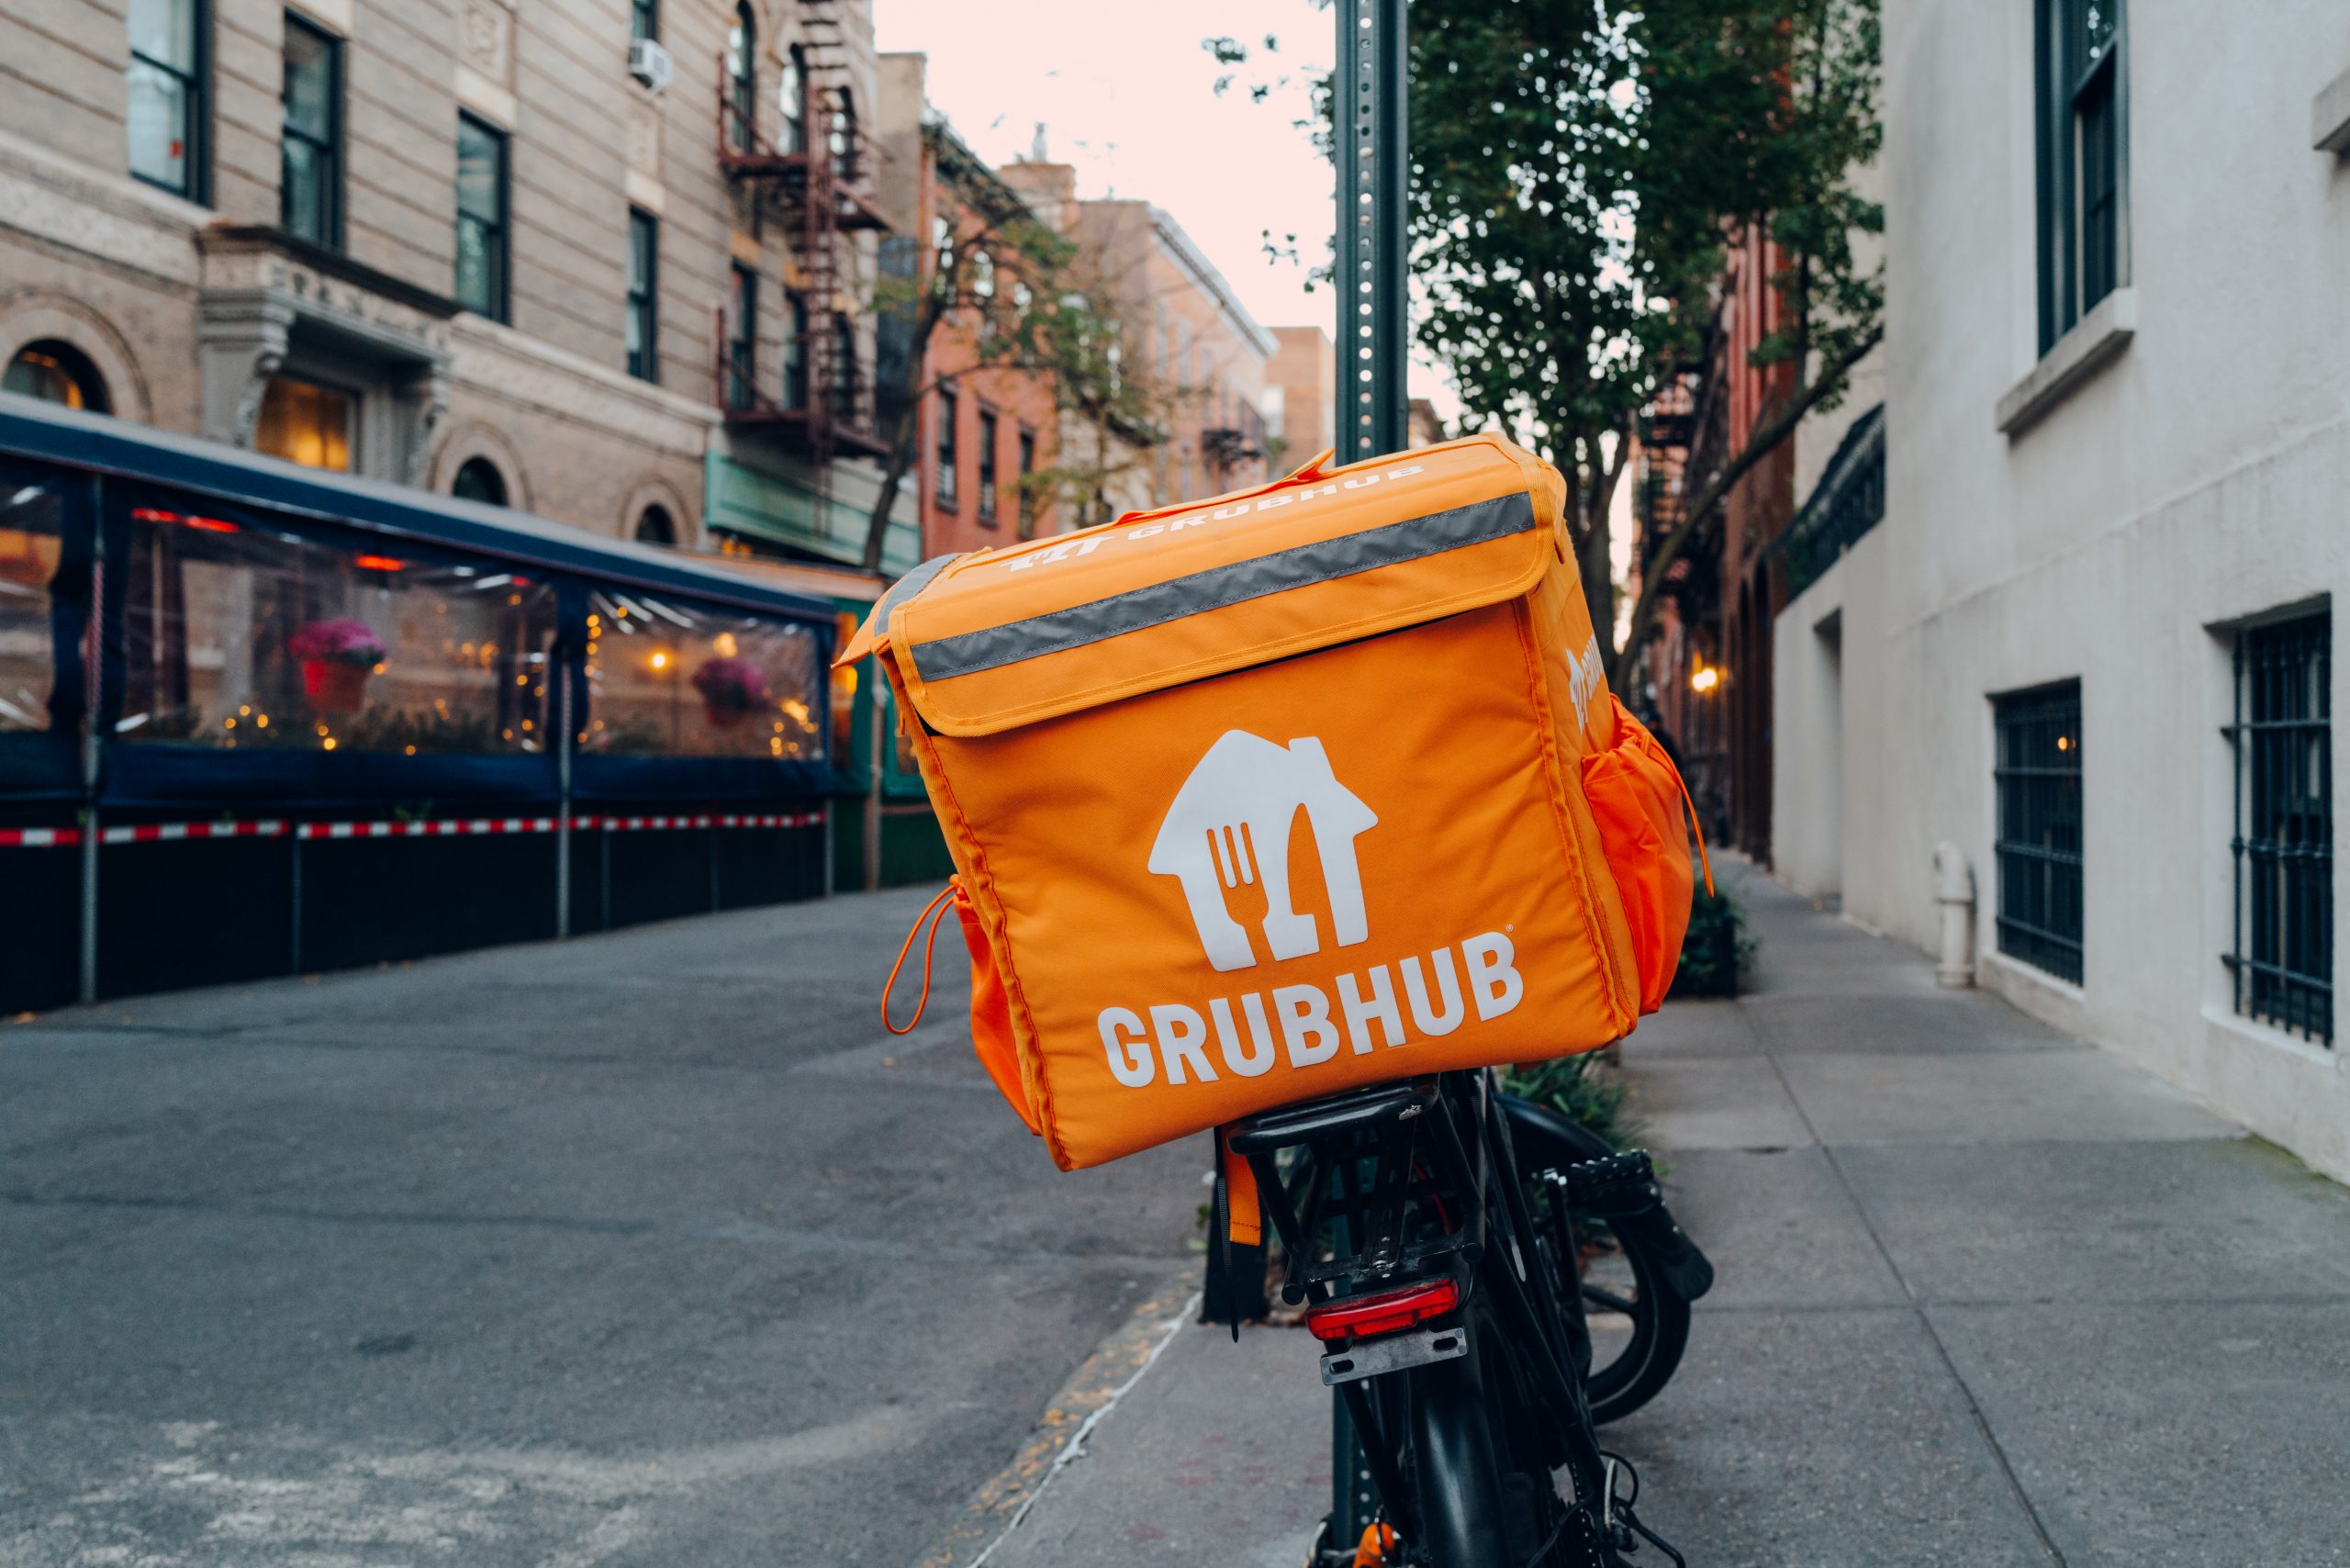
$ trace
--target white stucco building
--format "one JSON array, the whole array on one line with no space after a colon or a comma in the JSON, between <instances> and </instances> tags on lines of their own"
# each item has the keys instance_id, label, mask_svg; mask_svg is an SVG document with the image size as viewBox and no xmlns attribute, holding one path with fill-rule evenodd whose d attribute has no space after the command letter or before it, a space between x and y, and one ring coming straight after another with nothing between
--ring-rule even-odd
<instances>
[{"instance_id":1,"label":"white stucco building","mask_svg":"<svg viewBox=\"0 0 2350 1568\"><path fill-rule=\"evenodd\" d=\"M2211 8L2185 0L1886 0L1884 185L1888 211L1884 518L1799 592L1775 623L1774 852L1778 872L1807 890L1840 890L1847 916L1922 947L1937 943L1933 848L1948 839L1973 866L1976 979L2036 1014L2127 1055L2333 1174L2350 1179L2350 1077L2332 1018L2340 871L2331 857L2332 779L2344 750L2328 720L2340 668L2330 636L2330 601L2350 580L2350 11L2330 0Z\"/></svg>"}]
</instances>

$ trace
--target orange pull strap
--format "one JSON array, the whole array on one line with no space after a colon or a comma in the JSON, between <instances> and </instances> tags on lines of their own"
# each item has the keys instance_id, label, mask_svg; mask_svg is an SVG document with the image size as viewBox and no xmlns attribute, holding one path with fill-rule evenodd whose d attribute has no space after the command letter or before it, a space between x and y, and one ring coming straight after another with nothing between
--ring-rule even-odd
<instances>
[{"instance_id":1,"label":"orange pull strap","mask_svg":"<svg viewBox=\"0 0 2350 1568\"><path fill-rule=\"evenodd\" d=\"M1218 1144L1226 1187L1227 1235L1233 1245L1256 1246L1262 1242L1262 1211L1256 1173L1247 1158L1231 1149L1229 1139L1229 1126L1218 1130Z\"/></svg>"},{"instance_id":2,"label":"orange pull strap","mask_svg":"<svg viewBox=\"0 0 2350 1568\"><path fill-rule=\"evenodd\" d=\"M886 1030L896 1036L909 1033L919 1025L930 995L935 939L939 924L959 885L959 879L950 879L949 885L916 917L886 982L881 1001L881 1018ZM929 936L925 946L922 990L913 1016L902 1026L890 1022L890 994L925 919L929 921Z\"/></svg>"},{"instance_id":3,"label":"orange pull strap","mask_svg":"<svg viewBox=\"0 0 2350 1568\"><path fill-rule=\"evenodd\" d=\"M1335 457L1335 447L1325 450L1306 464L1285 476L1256 487L1197 501L1185 502L1146 510L1128 511L1120 515L1111 525L1114 527L1139 523L1252 497L1268 494L1282 488L1315 483L1326 476L1325 465Z\"/></svg>"},{"instance_id":4,"label":"orange pull strap","mask_svg":"<svg viewBox=\"0 0 2350 1568\"><path fill-rule=\"evenodd\" d=\"M1707 892L1710 897L1716 893L1699 814L1689 793L1685 781L1676 767L1673 769L1675 780L1681 790L1697 844Z\"/></svg>"}]
</instances>

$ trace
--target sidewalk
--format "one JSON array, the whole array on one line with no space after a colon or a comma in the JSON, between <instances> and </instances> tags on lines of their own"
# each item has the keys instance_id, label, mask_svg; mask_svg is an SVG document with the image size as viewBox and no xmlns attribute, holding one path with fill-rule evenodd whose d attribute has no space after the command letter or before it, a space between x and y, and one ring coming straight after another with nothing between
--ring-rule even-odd
<instances>
[{"instance_id":1,"label":"sidewalk","mask_svg":"<svg viewBox=\"0 0 2350 1568\"><path fill-rule=\"evenodd\" d=\"M1763 945L1751 993L1730 1003L1673 1003L1623 1050L1651 1143L1669 1163L1674 1209L1719 1267L1680 1375L1652 1406L1607 1432L1643 1474L1643 1515L1702 1568L1907 1568L1910 1565L2293 1565L2350 1562L2350 1195L2118 1058L2053 1034L1984 993L1937 990L1927 960L1817 911L1758 872L1725 866ZM1297 1331L1254 1330L1237 1350L1221 1331L1181 1326L989 1561L1004 1568L1186 1561L1293 1565L1327 1490L1327 1403Z\"/></svg>"}]
</instances>

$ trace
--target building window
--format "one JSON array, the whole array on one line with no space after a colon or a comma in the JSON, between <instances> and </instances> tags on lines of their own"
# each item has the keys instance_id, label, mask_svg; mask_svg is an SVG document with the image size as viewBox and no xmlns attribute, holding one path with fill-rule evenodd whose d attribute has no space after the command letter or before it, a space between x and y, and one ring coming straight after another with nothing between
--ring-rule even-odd
<instances>
[{"instance_id":1,"label":"building window","mask_svg":"<svg viewBox=\"0 0 2350 1568\"><path fill-rule=\"evenodd\" d=\"M954 391L943 388L936 393L934 435L934 493L937 505L946 511L957 510L957 450L958 397Z\"/></svg>"},{"instance_id":2,"label":"building window","mask_svg":"<svg viewBox=\"0 0 2350 1568\"><path fill-rule=\"evenodd\" d=\"M657 383L659 379L657 332L658 222L653 216L632 207L629 214L630 251L625 331L628 373L638 379Z\"/></svg>"},{"instance_id":3,"label":"building window","mask_svg":"<svg viewBox=\"0 0 2350 1568\"><path fill-rule=\"evenodd\" d=\"M726 383L726 406L739 409L751 408L755 393L756 274L738 263L733 269L733 286L727 310Z\"/></svg>"},{"instance_id":4,"label":"building window","mask_svg":"<svg viewBox=\"0 0 2350 1568\"><path fill-rule=\"evenodd\" d=\"M805 297L788 290L785 302L783 359L783 407L792 409L803 409L809 406L807 331L808 313Z\"/></svg>"},{"instance_id":5,"label":"building window","mask_svg":"<svg viewBox=\"0 0 2350 1568\"><path fill-rule=\"evenodd\" d=\"M2333 941L2330 705L2330 610L2284 622L2245 630L2236 636L2233 722L2226 731L2235 756L2234 920L2230 964L2237 1013L2333 1044L2332 981Z\"/></svg>"},{"instance_id":6,"label":"building window","mask_svg":"<svg viewBox=\"0 0 2350 1568\"><path fill-rule=\"evenodd\" d=\"M191 200L203 200L203 141L207 113L202 52L205 41L200 0L131 0L127 17L130 59L127 71L127 114L129 171L138 178Z\"/></svg>"},{"instance_id":7,"label":"building window","mask_svg":"<svg viewBox=\"0 0 2350 1568\"><path fill-rule=\"evenodd\" d=\"M2082 727L2079 683L2075 681L1996 699L1998 832L1998 945L2000 951L2076 984L2083 979Z\"/></svg>"},{"instance_id":8,"label":"building window","mask_svg":"<svg viewBox=\"0 0 2350 1568\"><path fill-rule=\"evenodd\" d=\"M67 342L45 339L27 345L14 356L0 381L0 390L57 403L68 408L101 413L110 412L110 400L102 377L87 356Z\"/></svg>"},{"instance_id":9,"label":"building window","mask_svg":"<svg viewBox=\"0 0 2350 1568\"><path fill-rule=\"evenodd\" d=\"M755 21L749 4L737 5L726 42L726 67L730 86L726 115L731 123L727 137L735 151L745 154L755 150L756 44Z\"/></svg>"},{"instance_id":10,"label":"building window","mask_svg":"<svg viewBox=\"0 0 2350 1568\"><path fill-rule=\"evenodd\" d=\"M838 178L853 182L858 177L858 133L857 118L853 96L847 87L838 89L836 105L830 115L827 134L830 159Z\"/></svg>"},{"instance_id":11,"label":"building window","mask_svg":"<svg viewBox=\"0 0 2350 1568\"><path fill-rule=\"evenodd\" d=\"M1018 483L1017 522L1019 538L1025 540L1035 537L1036 515L1036 499L1034 485L1036 438L1033 431L1024 429L1018 434Z\"/></svg>"},{"instance_id":12,"label":"building window","mask_svg":"<svg viewBox=\"0 0 2350 1568\"><path fill-rule=\"evenodd\" d=\"M631 0L631 40L658 40L659 9L657 0Z\"/></svg>"},{"instance_id":13,"label":"building window","mask_svg":"<svg viewBox=\"0 0 2350 1568\"><path fill-rule=\"evenodd\" d=\"M793 45L788 51L782 62L778 91L778 103L781 120L781 151L789 154L807 151L808 80L804 52L800 46Z\"/></svg>"},{"instance_id":14,"label":"building window","mask_svg":"<svg viewBox=\"0 0 2350 1568\"><path fill-rule=\"evenodd\" d=\"M980 522L992 526L996 522L997 504L997 469L996 452L999 420L994 411L982 409L979 415L979 431L977 513Z\"/></svg>"},{"instance_id":15,"label":"building window","mask_svg":"<svg viewBox=\"0 0 2350 1568\"><path fill-rule=\"evenodd\" d=\"M207 515L208 504L173 501L166 491L133 507L125 558L108 568L123 573L123 714L116 736L131 745L181 744L244 751L518 755L541 752L546 733L549 664L558 623L558 589L550 582L495 574L488 564L381 555L365 542L307 537L262 514Z\"/></svg>"},{"instance_id":16,"label":"building window","mask_svg":"<svg viewBox=\"0 0 2350 1568\"><path fill-rule=\"evenodd\" d=\"M458 169L455 297L459 303L485 317L502 321L509 318L508 140L503 133L470 114L460 113L457 139Z\"/></svg>"},{"instance_id":17,"label":"building window","mask_svg":"<svg viewBox=\"0 0 2350 1568\"><path fill-rule=\"evenodd\" d=\"M2038 115L2041 346L2044 352L2127 276L2125 93L2121 0L2038 0L2038 63L2041 81Z\"/></svg>"},{"instance_id":18,"label":"building window","mask_svg":"<svg viewBox=\"0 0 2350 1568\"><path fill-rule=\"evenodd\" d=\"M49 731L53 725L52 702L62 694L77 717L80 705L57 689L57 642L52 616L61 599L70 597L71 589L57 579L65 558L64 539L83 480L77 476L41 476L17 469L0 478L0 733Z\"/></svg>"},{"instance_id":19,"label":"building window","mask_svg":"<svg viewBox=\"0 0 2350 1568\"><path fill-rule=\"evenodd\" d=\"M289 12L285 17L281 98L283 111L281 194L281 225L292 235L322 246L339 247L341 241L341 43L337 39Z\"/></svg>"},{"instance_id":20,"label":"building window","mask_svg":"<svg viewBox=\"0 0 2350 1568\"><path fill-rule=\"evenodd\" d=\"M834 348L830 393L831 413L835 422L854 427L858 425L860 368L856 328L852 318L845 312L835 312L832 323Z\"/></svg>"},{"instance_id":21,"label":"building window","mask_svg":"<svg viewBox=\"0 0 2350 1568\"><path fill-rule=\"evenodd\" d=\"M677 532L671 515L662 506L654 505L646 507L635 524L633 534L637 542L662 546L674 546L677 543Z\"/></svg>"},{"instance_id":22,"label":"building window","mask_svg":"<svg viewBox=\"0 0 2350 1568\"><path fill-rule=\"evenodd\" d=\"M288 376L276 376L267 384L259 413L253 443L255 451L310 467L347 473L352 467L352 435L355 400L344 392Z\"/></svg>"},{"instance_id":23,"label":"building window","mask_svg":"<svg viewBox=\"0 0 2350 1568\"><path fill-rule=\"evenodd\" d=\"M496 465L487 458L476 456L462 464L453 476L451 492L453 497L489 505L502 507L508 505L508 489L503 476Z\"/></svg>"}]
</instances>

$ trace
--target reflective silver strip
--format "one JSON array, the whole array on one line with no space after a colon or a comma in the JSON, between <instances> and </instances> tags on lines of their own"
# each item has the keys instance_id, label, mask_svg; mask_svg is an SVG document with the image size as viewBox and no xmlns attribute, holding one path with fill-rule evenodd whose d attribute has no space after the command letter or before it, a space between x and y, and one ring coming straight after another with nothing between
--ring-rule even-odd
<instances>
[{"instance_id":1,"label":"reflective silver strip","mask_svg":"<svg viewBox=\"0 0 2350 1568\"><path fill-rule=\"evenodd\" d=\"M877 601L870 617L878 632L886 632L889 614L900 604L920 593L945 568L968 553L957 552L939 554L921 563L888 588Z\"/></svg>"},{"instance_id":2,"label":"reflective silver strip","mask_svg":"<svg viewBox=\"0 0 2350 1568\"><path fill-rule=\"evenodd\" d=\"M915 667L925 680L950 679L1067 650L1266 596L1528 532L1536 526L1531 497L1516 493L1223 566L1059 610L916 644L912 651Z\"/></svg>"}]
</instances>

